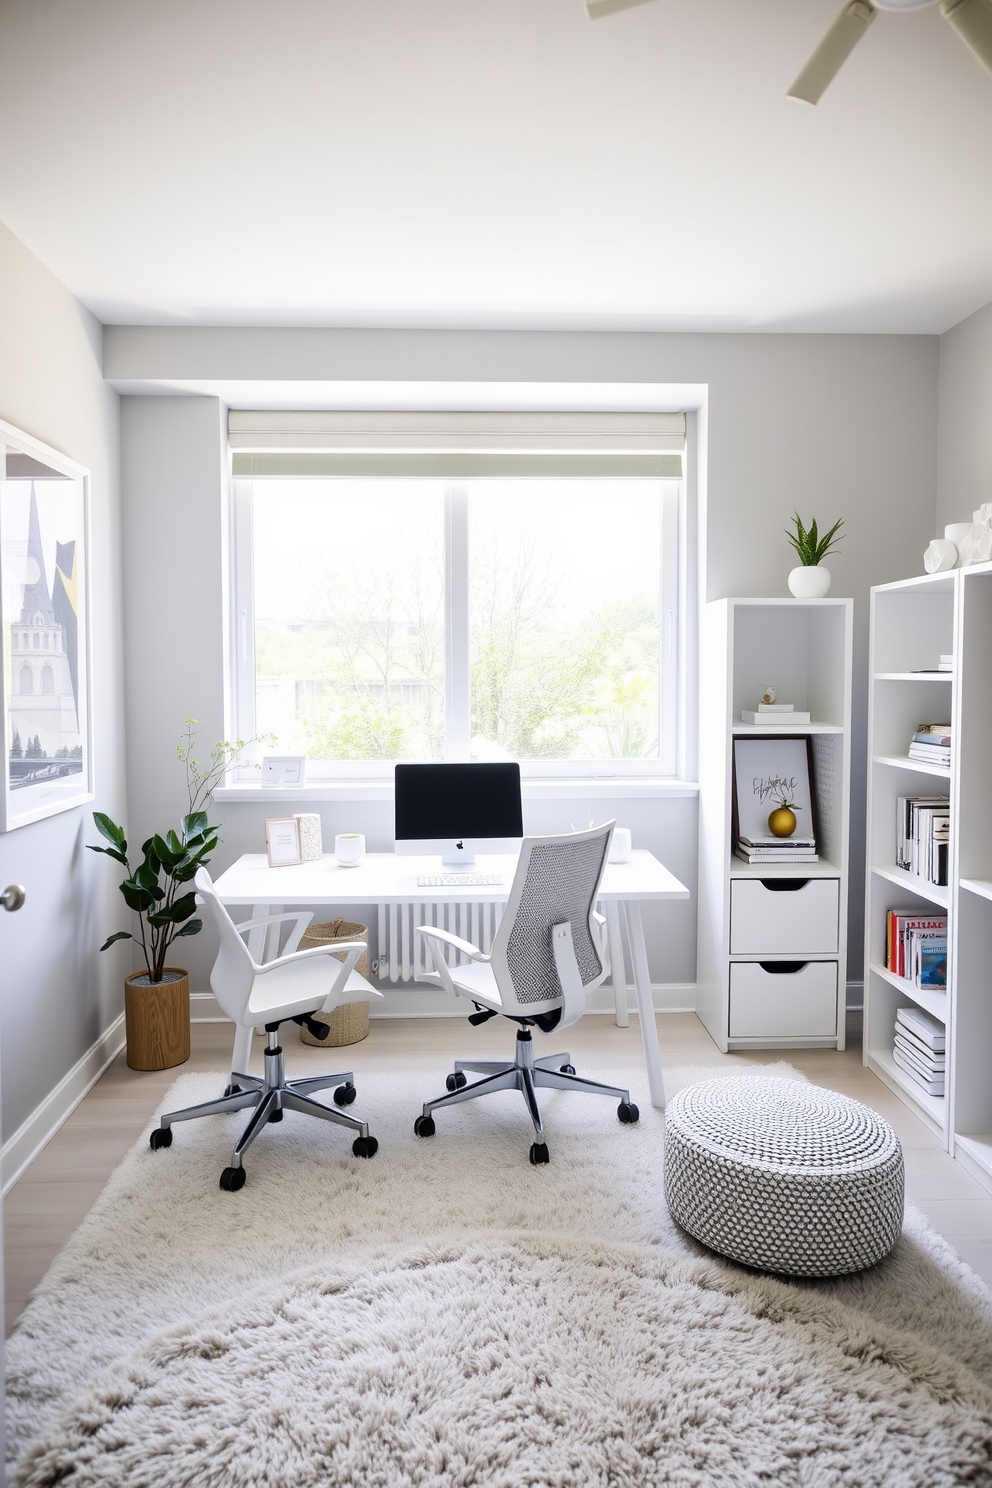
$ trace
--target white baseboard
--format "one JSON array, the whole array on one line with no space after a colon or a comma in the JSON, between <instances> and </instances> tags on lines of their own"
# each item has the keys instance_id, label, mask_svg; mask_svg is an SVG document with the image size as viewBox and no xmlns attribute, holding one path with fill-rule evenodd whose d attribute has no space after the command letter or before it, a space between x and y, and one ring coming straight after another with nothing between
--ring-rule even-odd
<instances>
[{"instance_id":1,"label":"white baseboard","mask_svg":"<svg viewBox=\"0 0 992 1488\"><path fill-rule=\"evenodd\" d=\"M225 1022L230 1021L220 1008L212 992L190 992L190 1023L213 1022Z\"/></svg>"},{"instance_id":2,"label":"white baseboard","mask_svg":"<svg viewBox=\"0 0 992 1488\"><path fill-rule=\"evenodd\" d=\"M465 1018L465 999L454 998L436 989L411 983L400 985L382 984L377 988L383 994L370 1005L371 1019L445 1017ZM659 1012L695 1012L695 984L654 984L652 990L655 1010ZM191 1022L228 1022L210 992L191 992ZM586 1011L590 1013L613 1013L615 1007L612 989L608 985L599 989L589 998ZM636 1018L636 1004L633 991L628 990L628 1009Z\"/></svg>"},{"instance_id":3,"label":"white baseboard","mask_svg":"<svg viewBox=\"0 0 992 1488\"><path fill-rule=\"evenodd\" d=\"M124 1017L122 1012L19 1128L4 1142L0 1156L0 1193L5 1194L54 1135L125 1046Z\"/></svg>"},{"instance_id":4,"label":"white baseboard","mask_svg":"<svg viewBox=\"0 0 992 1488\"><path fill-rule=\"evenodd\" d=\"M861 1009L864 1005L864 983L860 981L849 981L846 986L846 1009Z\"/></svg>"}]
</instances>

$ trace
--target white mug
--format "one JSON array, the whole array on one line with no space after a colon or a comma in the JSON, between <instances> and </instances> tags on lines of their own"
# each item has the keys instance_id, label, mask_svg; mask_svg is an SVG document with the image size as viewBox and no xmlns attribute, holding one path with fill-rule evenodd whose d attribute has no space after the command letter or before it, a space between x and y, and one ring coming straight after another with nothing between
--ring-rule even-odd
<instances>
[{"instance_id":1,"label":"white mug","mask_svg":"<svg viewBox=\"0 0 992 1488\"><path fill-rule=\"evenodd\" d=\"M612 863L623 863L629 860L632 847L631 830L625 827L616 826L613 831L610 849L607 860Z\"/></svg>"},{"instance_id":2,"label":"white mug","mask_svg":"<svg viewBox=\"0 0 992 1488\"><path fill-rule=\"evenodd\" d=\"M335 853L340 866L357 866L365 856L365 840L364 835L357 833L343 833L335 836Z\"/></svg>"}]
</instances>

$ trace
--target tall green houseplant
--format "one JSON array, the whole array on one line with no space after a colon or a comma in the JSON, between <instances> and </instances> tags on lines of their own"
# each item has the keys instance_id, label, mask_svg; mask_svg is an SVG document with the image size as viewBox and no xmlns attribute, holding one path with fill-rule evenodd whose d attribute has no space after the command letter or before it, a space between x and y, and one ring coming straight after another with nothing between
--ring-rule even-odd
<instances>
[{"instance_id":1,"label":"tall green houseplant","mask_svg":"<svg viewBox=\"0 0 992 1488\"><path fill-rule=\"evenodd\" d=\"M163 835L156 833L142 845L142 861L132 869L124 830L103 813L93 812L94 825L110 846L88 845L90 850L107 855L123 867L125 875L119 887L126 904L138 917L138 935L124 929L111 934L100 949L105 950L119 940L136 939L141 947L150 984L162 983L169 948L178 939L195 935L202 929L202 921L195 917L196 894L187 887L217 846L217 827L210 824L206 809L215 787L252 741L221 741L212 749L207 765L202 768L193 753L195 719L188 718L177 751L186 773L188 811L181 819L179 830L170 829Z\"/></svg>"}]
</instances>

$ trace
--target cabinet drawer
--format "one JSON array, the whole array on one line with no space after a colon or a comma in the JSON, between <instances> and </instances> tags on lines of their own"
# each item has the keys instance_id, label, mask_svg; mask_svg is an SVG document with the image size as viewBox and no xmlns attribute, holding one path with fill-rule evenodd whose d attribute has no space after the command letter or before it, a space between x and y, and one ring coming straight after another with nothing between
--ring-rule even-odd
<instances>
[{"instance_id":1,"label":"cabinet drawer","mask_svg":"<svg viewBox=\"0 0 992 1488\"><path fill-rule=\"evenodd\" d=\"M734 1038L766 1038L831 1037L836 1034L838 966L836 962L811 962L789 963L760 962L730 963L730 986L729 1037Z\"/></svg>"},{"instance_id":2,"label":"cabinet drawer","mask_svg":"<svg viewBox=\"0 0 992 1488\"><path fill-rule=\"evenodd\" d=\"M730 950L732 954L788 954L805 955L838 953L839 880L820 878L803 879L770 877L766 879L731 879L731 915ZM767 885L787 885L779 889Z\"/></svg>"}]
</instances>

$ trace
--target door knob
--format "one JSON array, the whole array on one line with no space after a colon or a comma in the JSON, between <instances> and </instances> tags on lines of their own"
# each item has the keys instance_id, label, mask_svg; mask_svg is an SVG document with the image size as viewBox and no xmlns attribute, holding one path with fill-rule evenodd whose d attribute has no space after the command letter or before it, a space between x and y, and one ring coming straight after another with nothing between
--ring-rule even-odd
<instances>
[{"instance_id":1,"label":"door knob","mask_svg":"<svg viewBox=\"0 0 992 1488\"><path fill-rule=\"evenodd\" d=\"M0 895L0 902L4 909L12 912L20 909L25 901L25 891L23 885L11 884Z\"/></svg>"}]
</instances>

